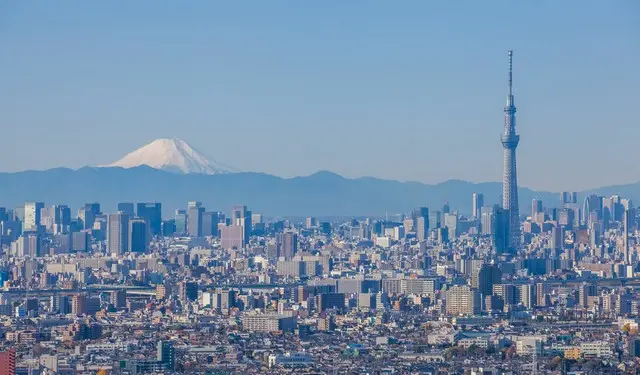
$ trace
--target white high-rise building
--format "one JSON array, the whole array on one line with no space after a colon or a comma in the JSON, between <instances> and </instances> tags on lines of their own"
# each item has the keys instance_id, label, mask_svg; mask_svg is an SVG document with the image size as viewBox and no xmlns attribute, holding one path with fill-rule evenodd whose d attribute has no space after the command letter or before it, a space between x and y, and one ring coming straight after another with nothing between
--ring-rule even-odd
<instances>
[{"instance_id":1,"label":"white high-rise building","mask_svg":"<svg viewBox=\"0 0 640 375\"><path fill-rule=\"evenodd\" d=\"M24 218L23 231L37 231L40 224L41 211L44 207L44 202L26 202L24 208Z\"/></svg>"},{"instance_id":2,"label":"white high-rise building","mask_svg":"<svg viewBox=\"0 0 640 375\"><path fill-rule=\"evenodd\" d=\"M129 251L129 216L120 211L117 214L108 214L107 227L107 248L109 253L119 255Z\"/></svg>"},{"instance_id":3,"label":"white high-rise building","mask_svg":"<svg viewBox=\"0 0 640 375\"><path fill-rule=\"evenodd\" d=\"M481 215L481 209L484 205L484 195L481 193L476 193L474 192L472 196L472 215L473 219L479 219Z\"/></svg>"}]
</instances>

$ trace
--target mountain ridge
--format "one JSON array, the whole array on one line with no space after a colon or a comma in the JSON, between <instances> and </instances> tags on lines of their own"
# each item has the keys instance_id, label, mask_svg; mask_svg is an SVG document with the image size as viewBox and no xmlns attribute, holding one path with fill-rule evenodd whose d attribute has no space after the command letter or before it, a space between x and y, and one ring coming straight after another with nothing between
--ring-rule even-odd
<instances>
[{"instance_id":1,"label":"mountain ridge","mask_svg":"<svg viewBox=\"0 0 640 375\"><path fill-rule=\"evenodd\" d=\"M114 212L118 202L137 202L162 201L164 217L173 217L174 210L184 208L189 200L201 200L207 209L229 212L234 205L243 204L267 216L287 216L291 217L318 216L384 216L386 212L391 214L407 212L416 207L425 206L439 210L445 202L462 213L469 214L471 210L471 196L473 192L484 193L486 205L499 204L502 185L498 182L471 183L460 180L451 180L431 185L418 182L405 182L368 177L348 178L332 172L324 171L306 176L284 178L260 172L243 172L219 174L179 174L143 166L129 168L115 167L88 167L75 170L67 168L57 168L41 171L6 172L0 174L0 206L19 207L26 201L44 201L46 205L66 204L75 209L88 202L101 202L104 212ZM546 206L553 207L559 205L559 194L554 192L537 191L522 186L519 190L521 213L529 213L532 198L542 199ZM634 199L640 199L640 184L627 184L587 190L581 194L595 192L605 195L619 194Z\"/></svg>"}]
</instances>

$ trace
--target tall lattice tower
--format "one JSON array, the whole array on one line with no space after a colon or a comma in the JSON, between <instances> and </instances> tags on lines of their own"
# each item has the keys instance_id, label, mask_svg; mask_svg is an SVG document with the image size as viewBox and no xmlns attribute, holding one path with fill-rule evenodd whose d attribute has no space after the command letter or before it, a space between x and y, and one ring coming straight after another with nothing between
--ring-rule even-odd
<instances>
[{"instance_id":1,"label":"tall lattice tower","mask_svg":"<svg viewBox=\"0 0 640 375\"><path fill-rule=\"evenodd\" d=\"M512 62L513 50L508 52L509 65L508 76L509 92L504 110L505 114L504 134L502 135L501 140L504 150L504 170L503 177L502 204L504 209L509 210L509 246L516 250L520 241L520 226L518 200L518 196L516 158L516 151L519 141L519 135L517 135L515 130L516 124L515 116L516 110L512 88Z\"/></svg>"}]
</instances>

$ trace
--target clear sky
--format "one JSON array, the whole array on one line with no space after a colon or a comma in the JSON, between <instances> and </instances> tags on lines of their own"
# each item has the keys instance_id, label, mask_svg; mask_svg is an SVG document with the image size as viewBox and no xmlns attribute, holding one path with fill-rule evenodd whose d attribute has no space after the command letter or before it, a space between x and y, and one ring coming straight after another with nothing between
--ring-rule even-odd
<instances>
[{"instance_id":1,"label":"clear sky","mask_svg":"<svg viewBox=\"0 0 640 375\"><path fill-rule=\"evenodd\" d=\"M0 1L0 171L103 164L117 160L126 153L159 137L181 138L214 159L244 171L258 171L283 176L304 175L327 169L349 177L368 176L433 183L451 179L500 181L502 173L502 149L499 138L503 128L503 109L507 87L507 49L514 49L514 80L520 141L517 157L520 185L549 190L581 189L640 180L638 157L640 127L640 2L635 0L605 1L343 1L234 1L84 0L46 1Z\"/></svg>"}]
</instances>

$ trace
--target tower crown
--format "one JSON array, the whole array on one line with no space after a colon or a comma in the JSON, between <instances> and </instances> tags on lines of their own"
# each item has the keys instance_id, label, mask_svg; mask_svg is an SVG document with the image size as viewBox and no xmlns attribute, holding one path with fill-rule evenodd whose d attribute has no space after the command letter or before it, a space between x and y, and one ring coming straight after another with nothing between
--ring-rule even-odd
<instances>
[{"instance_id":1,"label":"tower crown","mask_svg":"<svg viewBox=\"0 0 640 375\"><path fill-rule=\"evenodd\" d=\"M505 115L505 136L515 136L515 116L516 110L514 97L513 92L513 62L512 64L513 56L513 51L509 49L508 54L508 95L506 100L506 104L504 109Z\"/></svg>"}]
</instances>

